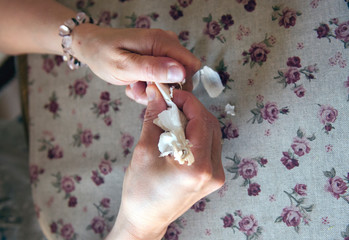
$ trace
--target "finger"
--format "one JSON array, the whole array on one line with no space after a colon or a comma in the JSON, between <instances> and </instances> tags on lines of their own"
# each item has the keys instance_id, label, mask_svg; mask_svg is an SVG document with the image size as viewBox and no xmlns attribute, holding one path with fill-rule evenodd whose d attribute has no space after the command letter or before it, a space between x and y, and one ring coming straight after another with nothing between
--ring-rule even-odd
<instances>
[{"instance_id":1,"label":"finger","mask_svg":"<svg viewBox=\"0 0 349 240\"><path fill-rule=\"evenodd\" d=\"M138 103L145 105L147 105L148 102L146 92L146 86L147 86L145 82L136 82L126 87L125 92L127 96Z\"/></svg>"},{"instance_id":2,"label":"finger","mask_svg":"<svg viewBox=\"0 0 349 240\"><path fill-rule=\"evenodd\" d=\"M148 85L146 89L146 93L148 98L148 105L145 113L142 131L140 141L143 141L146 145L151 146L157 146L159 139L160 134L163 132L162 129L157 126L153 123L154 119L156 119L161 112L167 109L167 107L166 103L161 94L156 87L156 86L152 84L153 85Z\"/></svg>"},{"instance_id":3,"label":"finger","mask_svg":"<svg viewBox=\"0 0 349 240\"><path fill-rule=\"evenodd\" d=\"M185 91L174 89L173 94L173 101L177 106L179 108L182 110L186 117L189 121L198 117L206 117L210 114L202 104L192 93Z\"/></svg>"},{"instance_id":4,"label":"finger","mask_svg":"<svg viewBox=\"0 0 349 240\"><path fill-rule=\"evenodd\" d=\"M186 127L185 131L186 137L192 145L191 150L195 158L195 166L203 167L207 167L207 164L212 164L204 162L211 158L212 144L212 136L213 132L212 131L204 120L196 117L196 119L189 121Z\"/></svg>"},{"instance_id":5,"label":"finger","mask_svg":"<svg viewBox=\"0 0 349 240\"><path fill-rule=\"evenodd\" d=\"M147 81L163 83L175 83L182 82L185 78L186 74L186 70L180 63L173 59L168 57L159 57L144 55L142 55L124 50L121 54L120 62L122 62L125 64L116 64L115 69L116 69L115 76L123 81L128 82L131 80L136 79L140 81Z\"/></svg>"},{"instance_id":6,"label":"finger","mask_svg":"<svg viewBox=\"0 0 349 240\"><path fill-rule=\"evenodd\" d=\"M181 45L177 37L173 32L161 30L162 29L148 29L146 30L142 29L138 29L133 31L134 36L131 41L123 42L121 47L130 51L130 52L137 53L141 55L145 55L159 57L168 57L174 60L179 63L185 68L186 72L186 76L188 81L192 78L190 77L199 70L201 66L201 63L199 59L187 49ZM140 44L139 40L140 38L144 40Z\"/></svg>"}]
</instances>

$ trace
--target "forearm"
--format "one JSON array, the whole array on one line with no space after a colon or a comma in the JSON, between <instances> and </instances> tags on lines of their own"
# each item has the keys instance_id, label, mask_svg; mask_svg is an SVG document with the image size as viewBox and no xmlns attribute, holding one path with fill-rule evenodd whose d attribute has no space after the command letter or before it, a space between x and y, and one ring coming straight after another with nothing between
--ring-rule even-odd
<instances>
[{"instance_id":1,"label":"forearm","mask_svg":"<svg viewBox=\"0 0 349 240\"><path fill-rule=\"evenodd\" d=\"M9 54L39 53L56 54L62 54L61 38L58 34L58 27L68 19L76 16L76 12L52 0L0 0L0 4L1 8L0 13L0 51Z\"/></svg>"}]
</instances>

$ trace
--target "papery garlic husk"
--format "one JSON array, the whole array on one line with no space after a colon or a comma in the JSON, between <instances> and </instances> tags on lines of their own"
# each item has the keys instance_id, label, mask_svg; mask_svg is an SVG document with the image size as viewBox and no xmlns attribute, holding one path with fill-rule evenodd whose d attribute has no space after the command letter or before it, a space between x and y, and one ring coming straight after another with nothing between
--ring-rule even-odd
<instances>
[{"instance_id":1,"label":"papery garlic husk","mask_svg":"<svg viewBox=\"0 0 349 240\"><path fill-rule=\"evenodd\" d=\"M191 165L194 161L194 157L190 149L191 145L192 146L185 136L185 131L187 120L183 113L180 111L176 105L171 99L168 87L162 84L156 84L164 98L168 106L168 109L161 112L158 116L153 122L158 126L164 130L165 132L161 134L159 139L158 148L161 154L159 155L162 157L170 155L181 164L187 163L187 165Z\"/></svg>"},{"instance_id":2,"label":"papery garlic husk","mask_svg":"<svg viewBox=\"0 0 349 240\"><path fill-rule=\"evenodd\" d=\"M201 80L202 82L204 87L207 92L211 98L214 98L219 96L225 88L222 83L220 77L218 73L209 67L208 66L204 66L204 67L197 72L196 72L192 78L193 84L193 88L195 89L198 85Z\"/></svg>"},{"instance_id":3,"label":"papery garlic husk","mask_svg":"<svg viewBox=\"0 0 349 240\"><path fill-rule=\"evenodd\" d=\"M226 103L225 110L225 111L228 115L235 116L235 106L228 103L227 105Z\"/></svg>"}]
</instances>

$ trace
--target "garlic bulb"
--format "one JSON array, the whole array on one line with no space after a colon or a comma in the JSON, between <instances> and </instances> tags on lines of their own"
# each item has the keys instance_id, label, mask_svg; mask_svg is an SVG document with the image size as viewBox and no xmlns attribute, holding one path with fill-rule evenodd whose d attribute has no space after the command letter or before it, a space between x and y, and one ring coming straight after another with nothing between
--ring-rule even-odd
<instances>
[{"instance_id":1,"label":"garlic bulb","mask_svg":"<svg viewBox=\"0 0 349 240\"><path fill-rule=\"evenodd\" d=\"M191 165L194 161L194 157L190 149L191 145L192 146L185 136L185 128L187 123L187 119L172 100L170 94L170 90L168 86L161 84L155 83L164 98L167 104L168 108L159 114L157 118L152 122L164 130L165 132L161 134L159 139L158 148L161 154L159 155L162 157L170 155L181 164L187 163L187 165Z\"/></svg>"}]
</instances>

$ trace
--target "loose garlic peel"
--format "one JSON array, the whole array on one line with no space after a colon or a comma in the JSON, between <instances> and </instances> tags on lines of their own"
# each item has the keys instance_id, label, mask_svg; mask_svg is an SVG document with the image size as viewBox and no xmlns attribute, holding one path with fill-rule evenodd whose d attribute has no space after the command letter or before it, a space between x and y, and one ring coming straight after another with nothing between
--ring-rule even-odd
<instances>
[{"instance_id":1,"label":"loose garlic peel","mask_svg":"<svg viewBox=\"0 0 349 240\"><path fill-rule=\"evenodd\" d=\"M163 84L155 83L167 104L168 108L159 114L157 118L153 122L158 126L166 132L161 134L159 139L158 148L161 154L159 155L162 157L170 155L181 164L187 163L188 166L192 164L195 160L190 148L192 146L185 136L185 129L187 122L187 120L183 113L179 110L175 103L172 101L169 87Z\"/></svg>"},{"instance_id":2,"label":"loose garlic peel","mask_svg":"<svg viewBox=\"0 0 349 240\"><path fill-rule=\"evenodd\" d=\"M208 66L204 66L201 70L197 71L192 78L193 83L193 87L194 89L199 85L200 81L202 82L205 89L211 98L214 98L219 96L225 88L222 83L220 77L218 73L209 67Z\"/></svg>"}]
</instances>

